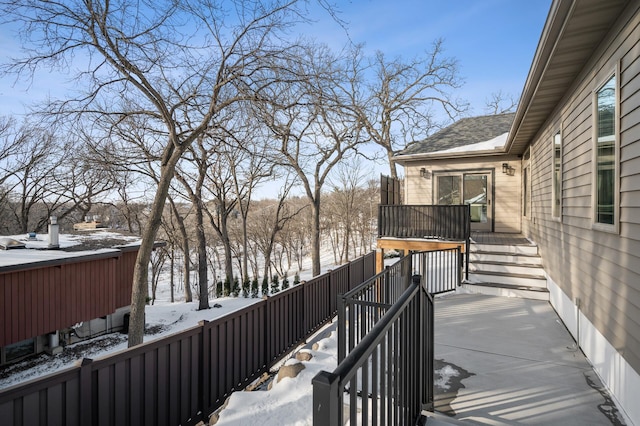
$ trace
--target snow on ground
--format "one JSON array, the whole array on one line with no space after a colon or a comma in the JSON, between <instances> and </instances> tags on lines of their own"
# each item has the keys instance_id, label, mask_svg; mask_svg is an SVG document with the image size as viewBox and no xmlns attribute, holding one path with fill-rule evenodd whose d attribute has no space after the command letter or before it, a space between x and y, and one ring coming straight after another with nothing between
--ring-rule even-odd
<instances>
[{"instance_id":1,"label":"snow on ground","mask_svg":"<svg viewBox=\"0 0 640 426\"><path fill-rule=\"evenodd\" d=\"M312 357L309 361L302 362L305 368L294 378L285 377L279 382L274 378L271 389L254 391L234 392L230 397L226 406L221 411L216 425L226 426L233 425L241 426L250 425L278 426L285 425L313 425L313 412L312 405L313 395L312 380L321 370L332 371L337 367L337 338L334 330L329 337L321 338L317 343L317 350L301 350L311 353ZM327 333L327 329L335 328L330 325L316 334L322 336ZM285 361L285 365L299 363L295 358Z\"/></svg>"},{"instance_id":2,"label":"snow on ground","mask_svg":"<svg viewBox=\"0 0 640 426\"><path fill-rule=\"evenodd\" d=\"M312 379L320 370L333 371L337 365L337 339L334 331L328 338L326 328L316 333L317 350L303 349L312 353L312 359L303 363L307 367L294 378L284 378L278 383L274 380L272 390L258 390L251 392L236 392L229 398L228 405L220 413L219 425L312 425ZM211 309L198 311L198 302L184 303L183 289L175 288L176 303L170 303L170 287L167 273L159 281L155 304L146 307L146 326L145 343L195 326L202 320L211 320L243 308L260 300L255 298L210 298ZM43 354L18 363L0 368L0 389L44 376L73 366L82 358L98 359L127 348L126 334L113 333L67 346L62 353L52 356ZM107 231L94 232L81 237L60 235L60 245L64 247L85 243L91 238L118 237L118 235L108 235ZM326 246L321 253L322 273L336 268L331 250ZM300 273L301 280L311 279L311 261L307 258ZM47 235L38 235L37 240L26 245L35 249L48 243ZM284 364L299 362L289 358ZM293 280L294 270L289 275L289 280Z\"/></svg>"},{"instance_id":3,"label":"snow on ground","mask_svg":"<svg viewBox=\"0 0 640 426\"><path fill-rule=\"evenodd\" d=\"M112 333L66 346L61 354L51 355L43 354L0 368L0 389L53 373L74 366L79 359L86 358L98 359L127 348L127 335L119 333ZM198 311L198 302L184 303L159 302L155 305L146 307L146 333L143 341L148 342L198 325L201 320L211 320L243 308L260 300L247 298L232 298L228 297L211 300L211 306L216 304L221 306L205 310Z\"/></svg>"}]
</instances>

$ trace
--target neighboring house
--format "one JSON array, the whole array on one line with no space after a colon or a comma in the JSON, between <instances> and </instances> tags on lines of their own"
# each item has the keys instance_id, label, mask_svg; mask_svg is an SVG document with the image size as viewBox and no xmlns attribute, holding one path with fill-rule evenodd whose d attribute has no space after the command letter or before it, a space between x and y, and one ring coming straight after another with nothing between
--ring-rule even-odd
<instances>
[{"instance_id":1,"label":"neighboring house","mask_svg":"<svg viewBox=\"0 0 640 426\"><path fill-rule=\"evenodd\" d=\"M116 240L112 232L106 245L101 241L91 241L91 248L84 245L70 247L58 246L58 236L53 237L56 242L51 248L47 243L53 238L35 238L24 241L1 237L0 239L0 276L0 365L13 362L28 356L43 352L55 353L62 350L62 345L110 332L123 330L130 304L134 264L140 244L128 244L126 239Z\"/></svg>"},{"instance_id":2,"label":"neighboring house","mask_svg":"<svg viewBox=\"0 0 640 426\"><path fill-rule=\"evenodd\" d=\"M630 421L640 426L640 227L640 2L624 0L554 0L552 5L515 115L465 119L427 140L409 147L395 158L406 168L405 200L407 204L471 203L473 228L485 231L522 233L537 245L543 263L550 301ZM505 141L494 140L496 148L492 151L490 140L500 132L496 120L513 120ZM484 135L477 126L485 119L491 131ZM475 142L486 142L490 149L472 150Z\"/></svg>"}]
</instances>

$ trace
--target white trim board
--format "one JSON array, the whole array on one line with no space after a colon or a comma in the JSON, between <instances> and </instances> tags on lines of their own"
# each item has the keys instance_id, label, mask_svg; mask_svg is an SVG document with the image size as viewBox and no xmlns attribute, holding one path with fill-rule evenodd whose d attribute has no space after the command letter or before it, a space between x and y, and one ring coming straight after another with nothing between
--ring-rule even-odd
<instances>
[{"instance_id":1,"label":"white trim board","mask_svg":"<svg viewBox=\"0 0 640 426\"><path fill-rule=\"evenodd\" d=\"M553 307L592 365L594 370L608 390L617 407L628 425L632 426L636 425L640 426L640 406L637 399L640 394L640 374L636 372L586 317L579 310L576 302L571 300L547 274L547 285L550 292L550 302ZM575 338L579 332L579 338Z\"/></svg>"}]
</instances>

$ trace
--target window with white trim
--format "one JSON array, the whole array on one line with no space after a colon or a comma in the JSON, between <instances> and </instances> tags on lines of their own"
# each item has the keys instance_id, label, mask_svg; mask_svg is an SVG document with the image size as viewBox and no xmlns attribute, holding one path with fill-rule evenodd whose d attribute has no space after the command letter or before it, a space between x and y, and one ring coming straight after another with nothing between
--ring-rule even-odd
<instances>
[{"instance_id":1,"label":"window with white trim","mask_svg":"<svg viewBox=\"0 0 640 426\"><path fill-rule=\"evenodd\" d=\"M561 132L559 131L552 137L552 150L553 164L552 171L553 175L552 192L552 217L556 218L560 218L562 209L562 139Z\"/></svg>"},{"instance_id":2,"label":"window with white trim","mask_svg":"<svg viewBox=\"0 0 640 426\"><path fill-rule=\"evenodd\" d=\"M595 187L594 191L595 199L595 215L594 219L596 224L615 225L616 221L616 195L617 187L616 180L617 172L616 149L616 76L614 75L602 86L596 91L595 98L596 108L595 127Z\"/></svg>"}]
</instances>

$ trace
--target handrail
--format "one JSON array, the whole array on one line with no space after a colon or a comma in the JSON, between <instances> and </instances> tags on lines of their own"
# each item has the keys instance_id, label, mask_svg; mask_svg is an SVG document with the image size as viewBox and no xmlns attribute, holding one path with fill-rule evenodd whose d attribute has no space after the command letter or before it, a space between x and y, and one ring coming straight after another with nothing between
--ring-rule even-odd
<instances>
[{"instance_id":1,"label":"handrail","mask_svg":"<svg viewBox=\"0 0 640 426\"><path fill-rule=\"evenodd\" d=\"M420 275L414 275L408 287L344 359L333 372L321 371L313 379L313 398L314 426L335 426L343 424L345 392L349 394L349 418L351 423L392 424L413 424L423 409L430 409L433 402L433 300L422 284ZM358 398L362 398L362 404L357 403ZM361 412L356 409L359 405Z\"/></svg>"}]
</instances>

